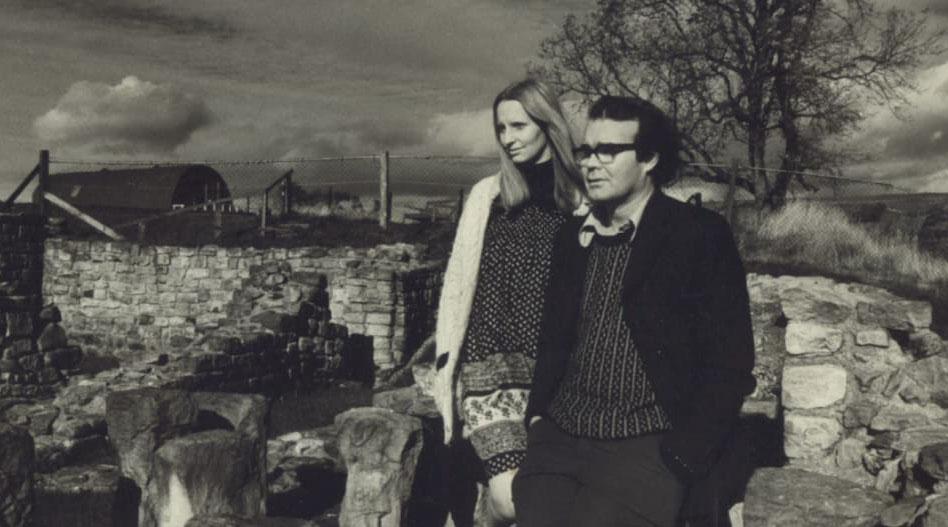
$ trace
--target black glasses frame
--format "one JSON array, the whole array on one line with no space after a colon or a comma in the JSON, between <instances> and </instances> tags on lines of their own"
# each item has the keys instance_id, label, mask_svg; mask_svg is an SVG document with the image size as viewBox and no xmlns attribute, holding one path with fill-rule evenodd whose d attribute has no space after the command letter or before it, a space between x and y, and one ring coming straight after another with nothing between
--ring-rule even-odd
<instances>
[{"instance_id":1,"label":"black glasses frame","mask_svg":"<svg viewBox=\"0 0 948 527\"><path fill-rule=\"evenodd\" d=\"M594 156L602 163L611 163L619 153L636 150L640 145L635 142L630 143L599 143L594 147L587 144L583 144L579 145L573 149L573 154L577 161L584 161Z\"/></svg>"}]
</instances>

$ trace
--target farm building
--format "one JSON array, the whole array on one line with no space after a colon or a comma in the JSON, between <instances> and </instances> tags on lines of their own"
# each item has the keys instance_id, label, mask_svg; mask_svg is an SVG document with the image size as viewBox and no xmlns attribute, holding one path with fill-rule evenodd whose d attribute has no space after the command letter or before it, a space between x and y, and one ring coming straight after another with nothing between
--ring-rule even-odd
<instances>
[{"instance_id":1,"label":"farm building","mask_svg":"<svg viewBox=\"0 0 948 527\"><path fill-rule=\"evenodd\" d=\"M51 174L48 179L47 190L86 212L102 208L135 211L151 214L199 204L212 200L230 197L230 191L220 174L210 166L192 164L116 170L103 169L98 171Z\"/></svg>"},{"instance_id":2,"label":"farm building","mask_svg":"<svg viewBox=\"0 0 948 527\"><path fill-rule=\"evenodd\" d=\"M212 201L232 197L229 188L219 173L209 166L196 164L124 169L105 169L88 172L51 173L47 181L46 192L53 194L95 219L128 235L130 223L145 219L150 219L160 214ZM71 231L79 231L87 229L55 206L50 209L54 215L65 216ZM232 210L230 202L214 206L217 210ZM202 210L184 216L207 215ZM156 222L149 221L149 228Z\"/></svg>"}]
</instances>

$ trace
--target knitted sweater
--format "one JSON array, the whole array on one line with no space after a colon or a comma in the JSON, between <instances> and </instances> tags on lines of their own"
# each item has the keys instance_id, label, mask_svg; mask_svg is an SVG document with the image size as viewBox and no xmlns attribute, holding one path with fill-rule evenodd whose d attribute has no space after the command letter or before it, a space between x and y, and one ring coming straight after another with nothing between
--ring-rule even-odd
<instances>
[{"instance_id":1,"label":"knitted sweater","mask_svg":"<svg viewBox=\"0 0 948 527\"><path fill-rule=\"evenodd\" d=\"M576 346L563 379L548 409L549 416L570 435L602 439L621 439L667 430L670 426L667 415L658 403L646 370L623 316L619 295L623 276L631 251L628 233L606 238L596 235L590 248L589 262L586 272Z\"/></svg>"}]
</instances>

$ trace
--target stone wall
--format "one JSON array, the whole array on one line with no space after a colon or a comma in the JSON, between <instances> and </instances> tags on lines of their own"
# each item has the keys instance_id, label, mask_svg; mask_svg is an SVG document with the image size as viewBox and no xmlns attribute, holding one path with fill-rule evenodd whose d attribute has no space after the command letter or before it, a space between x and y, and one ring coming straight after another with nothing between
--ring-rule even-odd
<instances>
[{"instance_id":1,"label":"stone wall","mask_svg":"<svg viewBox=\"0 0 948 527\"><path fill-rule=\"evenodd\" d=\"M779 387L784 426L784 450L790 465L871 485L885 492L895 492L912 486L915 462L924 446L944 441L948 434L948 359L942 339L929 329L932 318L930 303L900 298L882 289L858 284L838 283L826 278L774 277L750 275L748 283L755 311L779 312L769 330L784 332L778 351L784 355ZM755 327L756 337L763 334Z\"/></svg>"},{"instance_id":2,"label":"stone wall","mask_svg":"<svg viewBox=\"0 0 948 527\"><path fill-rule=\"evenodd\" d=\"M423 259L421 246L398 244L365 249L335 248L224 248L212 246L193 248L161 246L145 247L130 243L49 239L45 246L45 271L42 290L46 301L58 305L71 338L77 340L86 351L106 351L132 359L157 351L173 352L191 346L202 337L266 312L297 314L301 302L320 288L327 289L331 321L348 326L350 336L363 340L372 351L374 364L382 369L394 366L418 339L417 335L431 333L434 307L440 285L441 264Z\"/></svg>"},{"instance_id":3,"label":"stone wall","mask_svg":"<svg viewBox=\"0 0 948 527\"><path fill-rule=\"evenodd\" d=\"M0 213L0 354L0 399L11 397L32 397L52 394L52 385L59 380L59 372L47 364L43 353L38 349L36 339L42 329L38 323L37 316L42 305L41 284L43 269L43 241L45 237L43 217L33 212Z\"/></svg>"}]
</instances>

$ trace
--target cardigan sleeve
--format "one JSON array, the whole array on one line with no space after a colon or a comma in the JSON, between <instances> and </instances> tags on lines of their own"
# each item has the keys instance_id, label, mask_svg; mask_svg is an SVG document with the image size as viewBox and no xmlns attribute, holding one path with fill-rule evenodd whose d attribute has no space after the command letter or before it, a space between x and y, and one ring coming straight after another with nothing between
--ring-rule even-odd
<instances>
[{"instance_id":1,"label":"cardigan sleeve","mask_svg":"<svg viewBox=\"0 0 948 527\"><path fill-rule=\"evenodd\" d=\"M445 442L450 442L453 431L454 409L454 385L455 370L466 326L479 263L483 232L496 184L492 178L486 178L474 186L466 201L459 220L452 248L443 278L443 283L439 302L435 336L436 344L436 372L433 389L436 406L444 422Z\"/></svg>"}]
</instances>

